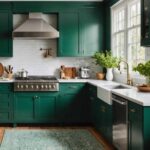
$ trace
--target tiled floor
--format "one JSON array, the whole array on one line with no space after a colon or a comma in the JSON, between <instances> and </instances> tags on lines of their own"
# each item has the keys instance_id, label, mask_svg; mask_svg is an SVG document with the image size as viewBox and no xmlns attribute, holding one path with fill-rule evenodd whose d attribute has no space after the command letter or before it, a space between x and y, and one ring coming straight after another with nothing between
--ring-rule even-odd
<instances>
[{"instance_id":1,"label":"tiled floor","mask_svg":"<svg viewBox=\"0 0 150 150\"><path fill-rule=\"evenodd\" d=\"M30 129L28 130L33 129L67 129L71 128L72 129L76 129L80 128L80 129L84 128L85 130L85 128L89 130L96 138L100 143L104 146L105 150L114 150L113 146L107 143L104 139L104 138L101 137L93 128L89 127L36 127L30 126L32 127L26 126L22 126L20 127L15 127L19 130L20 129ZM1 125L0 130L0 143L1 143L4 133L5 129L9 128L9 129L13 127L2 127Z\"/></svg>"}]
</instances>

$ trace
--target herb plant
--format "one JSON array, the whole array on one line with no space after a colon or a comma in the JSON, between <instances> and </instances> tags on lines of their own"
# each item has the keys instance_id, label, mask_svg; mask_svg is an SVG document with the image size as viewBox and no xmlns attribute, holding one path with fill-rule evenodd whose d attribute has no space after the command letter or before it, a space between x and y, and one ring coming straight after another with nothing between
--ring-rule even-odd
<instances>
[{"instance_id":1,"label":"herb plant","mask_svg":"<svg viewBox=\"0 0 150 150\"><path fill-rule=\"evenodd\" d=\"M118 67L120 60L119 58L112 56L111 52L107 51L105 52L107 53L101 52L96 52L93 57L95 59L96 63L97 64L103 67L108 68L114 68Z\"/></svg>"},{"instance_id":2,"label":"herb plant","mask_svg":"<svg viewBox=\"0 0 150 150\"><path fill-rule=\"evenodd\" d=\"M140 63L135 67L132 69L135 71L137 71L142 75L146 77L148 77L148 79L150 84L150 60L145 63Z\"/></svg>"}]
</instances>

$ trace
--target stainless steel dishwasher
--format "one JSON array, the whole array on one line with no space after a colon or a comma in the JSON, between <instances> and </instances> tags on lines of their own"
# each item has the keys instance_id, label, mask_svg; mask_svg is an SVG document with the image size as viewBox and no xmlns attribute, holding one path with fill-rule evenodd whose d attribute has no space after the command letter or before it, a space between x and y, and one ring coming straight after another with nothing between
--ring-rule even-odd
<instances>
[{"instance_id":1,"label":"stainless steel dishwasher","mask_svg":"<svg viewBox=\"0 0 150 150\"><path fill-rule=\"evenodd\" d=\"M112 100L113 116L113 145L119 150L127 150L128 148L128 107L127 102L128 104L127 100L121 97L114 94L112 94Z\"/></svg>"}]
</instances>

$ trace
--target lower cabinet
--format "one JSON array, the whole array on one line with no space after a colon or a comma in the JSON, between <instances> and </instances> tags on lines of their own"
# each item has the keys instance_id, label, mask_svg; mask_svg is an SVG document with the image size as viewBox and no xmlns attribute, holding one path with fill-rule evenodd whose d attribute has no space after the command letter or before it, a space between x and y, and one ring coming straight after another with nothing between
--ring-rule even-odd
<instances>
[{"instance_id":1,"label":"lower cabinet","mask_svg":"<svg viewBox=\"0 0 150 150\"><path fill-rule=\"evenodd\" d=\"M130 102L128 102L128 118L129 122L128 131L128 142L129 148L127 149L132 150L143 150L143 143L144 145L143 140L143 107L137 104Z\"/></svg>"},{"instance_id":2,"label":"lower cabinet","mask_svg":"<svg viewBox=\"0 0 150 150\"><path fill-rule=\"evenodd\" d=\"M64 83L62 84L60 84L60 93L57 100L56 105L57 119L59 123L82 123L87 122L88 114L89 110L89 106L88 99L86 99L85 89L86 87L84 83Z\"/></svg>"},{"instance_id":3,"label":"lower cabinet","mask_svg":"<svg viewBox=\"0 0 150 150\"><path fill-rule=\"evenodd\" d=\"M57 97L55 93L35 93L19 92L15 94L14 107L14 121L17 123L37 123L35 122L43 123L50 122L54 123L55 121L55 117L56 99Z\"/></svg>"},{"instance_id":4,"label":"lower cabinet","mask_svg":"<svg viewBox=\"0 0 150 150\"><path fill-rule=\"evenodd\" d=\"M111 106L105 103L101 100L96 97L90 97L91 103L91 112L92 122L97 131L100 132L100 133L105 139L111 143L112 143L112 110Z\"/></svg>"},{"instance_id":5,"label":"lower cabinet","mask_svg":"<svg viewBox=\"0 0 150 150\"><path fill-rule=\"evenodd\" d=\"M11 123L13 120L13 94L11 90L11 84L6 84L0 83L0 92L1 90L0 95L0 123Z\"/></svg>"}]
</instances>

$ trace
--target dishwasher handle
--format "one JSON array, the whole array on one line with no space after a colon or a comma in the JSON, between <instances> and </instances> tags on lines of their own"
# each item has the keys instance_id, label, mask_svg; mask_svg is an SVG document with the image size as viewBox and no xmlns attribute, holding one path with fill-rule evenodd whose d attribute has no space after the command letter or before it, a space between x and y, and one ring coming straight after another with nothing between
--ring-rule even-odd
<instances>
[{"instance_id":1,"label":"dishwasher handle","mask_svg":"<svg viewBox=\"0 0 150 150\"><path fill-rule=\"evenodd\" d=\"M122 101L114 98L111 99L117 103L121 104L122 105L127 105L127 102L126 101Z\"/></svg>"}]
</instances>

